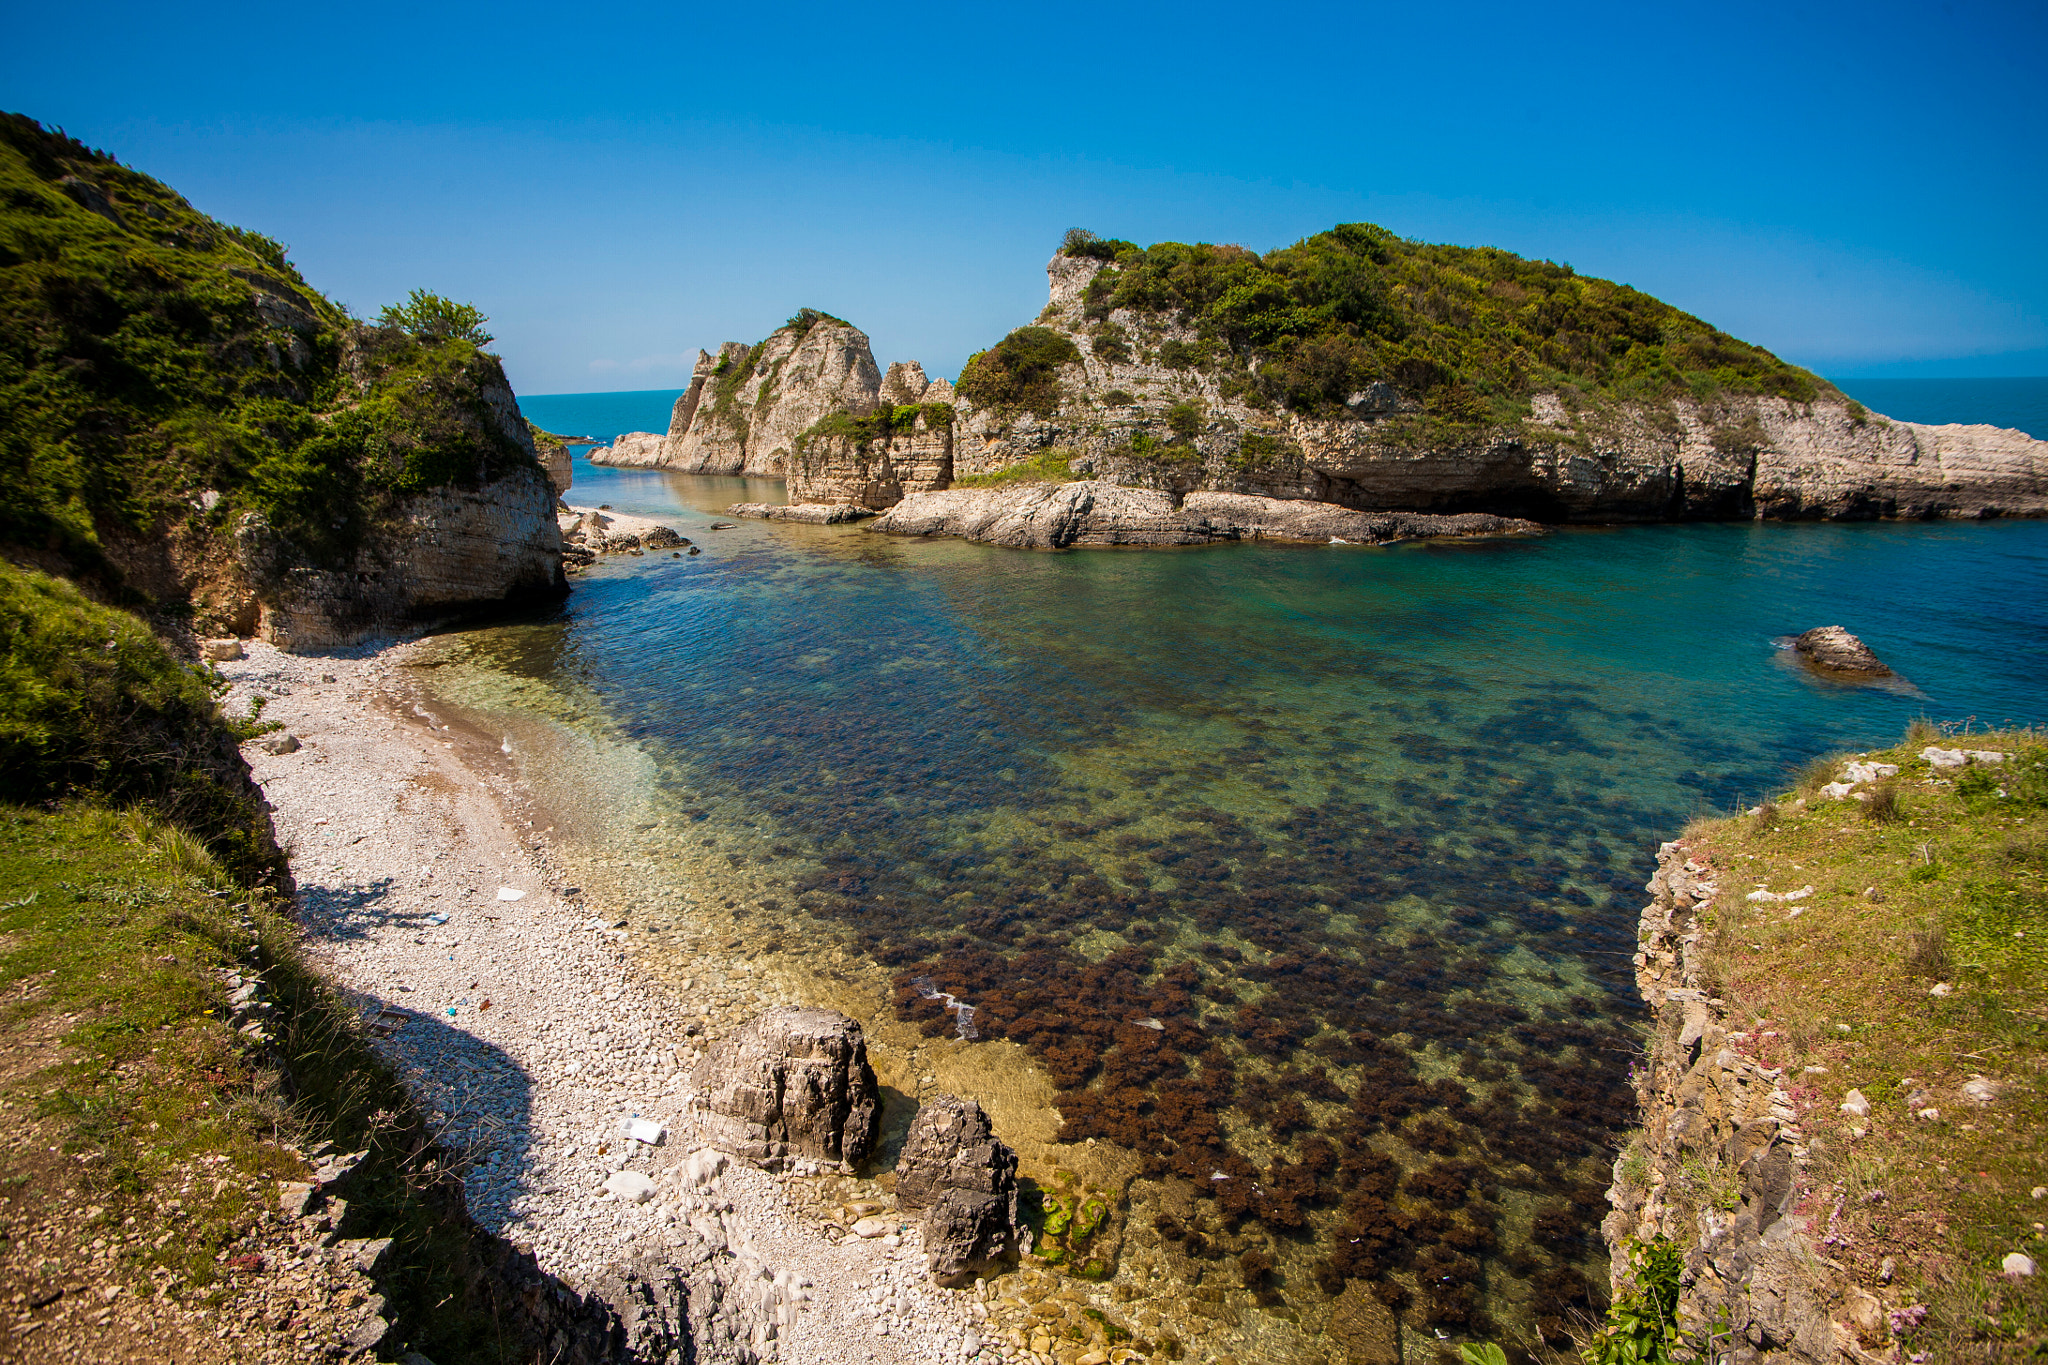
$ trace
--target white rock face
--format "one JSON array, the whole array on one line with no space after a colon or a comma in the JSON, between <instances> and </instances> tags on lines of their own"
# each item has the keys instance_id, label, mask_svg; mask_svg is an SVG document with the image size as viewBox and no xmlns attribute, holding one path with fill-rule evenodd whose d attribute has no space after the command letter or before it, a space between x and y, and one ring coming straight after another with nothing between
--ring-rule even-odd
<instances>
[{"instance_id":1,"label":"white rock face","mask_svg":"<svg viewBox=\"0 0 2048 1365\"><path fill-rule=\"evenodd\" d=\"M617 467L660 467L666 436L660 433L632 432L618 436L611 446L594 448L588 457L593 464Z\"/></svg>"},{"instance_id":2,"label":"white rock face","mask_svg":"<svg viewBox=\"0 0 2048 1365\"><path fill-rule=\"evenodd\" d=\"M1206 488L1365 507L1437 511L1477 509L1550 521L1727 518L1840 519L2048 515L2048 442L1991 427L1921 426L1859 412L1840 399L1803 404L1775 398L1728 396L1706 406L1685 399L1653 409L1630 405L1596 416L1576 412L1560 393L1536 393L1523 429L1498 431L1457 447L1415 447L1385 422L1415 405L1387 384L1371 384L1354 397L1348 416L1320 420L1252 406L1222 391L1228 368L1172 367L1162 361L1165 343L1200 344L1194 326L1164 316L1115 310L1105 320L1125 333L1125 351L1097 354L1084 293L1103 263L1056 255L1048 264L1048 306L1039 323L1072 339L1082 358L1062 367L1063 405L1047 418L962 406L955 440L958 474L986 473L1063 446L1103 475L1177 492ZM1181 402L1199 406L1205 423L1192 442L1200 463L1131 460L1132 437L1167 440L1166 411ZM1244 457L1247 433L1270 444L1260 458Z\"/></svg>"},{"instance_id":3,"label":"white rock face","mask_svg":"<svg viewBox=\"0 0 2048 1365\"><path fill-rule=\"evenodd\" d=\"M656 1183L644 1173L632 1170L621 1170L613 1173L604 1180L604 1188L619 1199L635 1204L645 1203L654 1197L657 1191Z\"/></svg>"},{"instance_id":4,"label":"white rock face","mask_svg":"<svg viewBox=\"0 0 2048 1365\"><path fill-rule=\"evenodd\" d=\"M795 438L821 418L835 411L869 412L881 401L882 381L866 335L848 324L827 319L800 330L791 326L778 330L757 348L728 342L715 357L701 350L690 388L676 405L659 460L660 466L689 472L785 476ZM922 376L921 368L912 363L893 368L903 386Z\"/></svg>"}]
</instances>

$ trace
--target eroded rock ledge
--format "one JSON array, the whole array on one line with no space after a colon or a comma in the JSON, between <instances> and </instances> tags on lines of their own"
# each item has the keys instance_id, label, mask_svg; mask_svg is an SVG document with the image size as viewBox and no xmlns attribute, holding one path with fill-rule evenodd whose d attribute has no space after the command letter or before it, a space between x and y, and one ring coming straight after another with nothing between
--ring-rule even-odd
<instances>
[{"instance_id":1,"label":"eroded rock ledge","mask_svg":"<svg viewBox=\"0 0 2048 1365\"><path fill-rule=\"evenodd\" d=\"M951 536L1016 548L1061 549L1077 546L1176 546L1259 539L1301 542L1375 545L1416 538L1537 535L1543 531L1535 522L1478 513L1447 515L1358 511L1324 503L1217 492L1194 492L1179 500L1168 493L1098 481L1026 485L995 488L952 489L911 494L875 520L869 529L902 535Z\"/></svg>"},{"instance_id":2,"label":"eroded rock ledge","mask_svg":"<svg viewBox=\"0 0 2048 1365\"><path fill-rule=\"evenodd\" d=\"M1791 1365L1877 1358L1864 1349L1882 1337L1882 1307L1841 1265L1824 1255L1805 1213L1807 1139L1780 1069L1766 1068L1743 1053L1751 1035L1731 1025L1702 970L1712 935L1699 916L1718 894L1715 872L1684 841L1662 844L1639 927L1636 980L1655 1017L1645 1063L1635 1081L1642 1126L1616 1166L1604 1230L1617 1294L1627 1282L1633 1245L1664 1236L1687 1251L1678 1311L1680 1324L1689 1333L1717 1333L1717 1343L1742 1365ZM1699 1196L1703 1180L1713 1197Z\"/></svg>"}]
</instances>

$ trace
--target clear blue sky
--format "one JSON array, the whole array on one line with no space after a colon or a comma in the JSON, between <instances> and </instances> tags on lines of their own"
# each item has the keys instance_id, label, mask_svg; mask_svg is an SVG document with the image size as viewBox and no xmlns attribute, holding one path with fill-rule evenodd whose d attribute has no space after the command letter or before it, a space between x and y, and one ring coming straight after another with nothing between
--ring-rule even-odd
<instances>
[{"instance_id":1,"label":"clear blue sky","mask_svg":"<svg viewBox=\"0 0 2048 1365\"><path fill-rule=\"evenodd\" d=\"M0 105L53 123L174 185L206 212L283 239L311 282L364 313L421 285L485 309L518 389L534 393L680 386L697 347L761 336L802 304L845 315L873 335L879 359L915 358L946 375L1043 304L1043 263L1069 225L1132 239L1232 241L1267 250L1340 221L1371 220L1418 239L1494 245L1634 284L1827 375L2048 374L2048 5L2031 3L1455 5L724 6L67 4L13 3L0 49Z\"/></svg>"}]
</instances>

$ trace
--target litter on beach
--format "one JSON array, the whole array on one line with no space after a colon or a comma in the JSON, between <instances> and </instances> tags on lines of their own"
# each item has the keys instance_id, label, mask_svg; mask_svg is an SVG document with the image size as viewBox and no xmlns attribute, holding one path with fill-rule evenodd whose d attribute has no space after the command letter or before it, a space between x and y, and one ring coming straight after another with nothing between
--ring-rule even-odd
<instances>
[{"instance_id":1,"label":"litter on beach","mask_svg":"<svg viewBox=\"0 0 2048 1365\"><path fill-rule=\"evenodd\" d=\"M497 899L502 902L513 902L523 899L526 894L525 890L504 886L500 886L496 892Z\"/></svg>"}]
</instances>

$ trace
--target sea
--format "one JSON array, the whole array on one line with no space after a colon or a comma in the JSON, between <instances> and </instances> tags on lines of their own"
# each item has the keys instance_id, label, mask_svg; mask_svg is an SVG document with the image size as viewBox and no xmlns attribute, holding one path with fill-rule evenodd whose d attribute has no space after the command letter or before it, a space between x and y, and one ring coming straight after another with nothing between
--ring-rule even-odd
<instances>
[{"instance_id":1,"label":"sea","mask_svg":"<svg viewBox=\"0 0 2048 1365\"><path fill-rule=\"evenodd\" d=\"M1317 1359L1355 1326L1362 1285L1426 1339L1556 1340L1604 1302L1603 1196L1632 1107L1628 1081L1645 1017L1630 958L1656 850L1691 818L1755 804L1816 755L1890 743L1917 717L1957 731L2048 722L2048 522L1583 527L1525 540L1381 547L1253 545L1044 554L755 520L713 530L733 501L781 501L780 483L597 468L577 453L573 499L665 519L703 553L605 560L543 617L442 635L423 677L442 702L501 732L589 884L633 911L641 960L686 998L710 953L747 952L754 979L790 982L864 1018L899 1134L919 1094L946 1087L979 1098L1017 1148L1049 1230L1040 1250L1081 1280L1107 1280L1153 1334L1174 1332L1192 1358ZM1883 381L1843 383L1871 408L1905 420L1986 422L2048 437L2048 380ZM674 391L523 398L529 418L564 435L664 429ZM1786 637L1828 623L1847 626L1899 673L1888 687L1842 686L1793 665Z\"/></svg>"}]
</instances>

